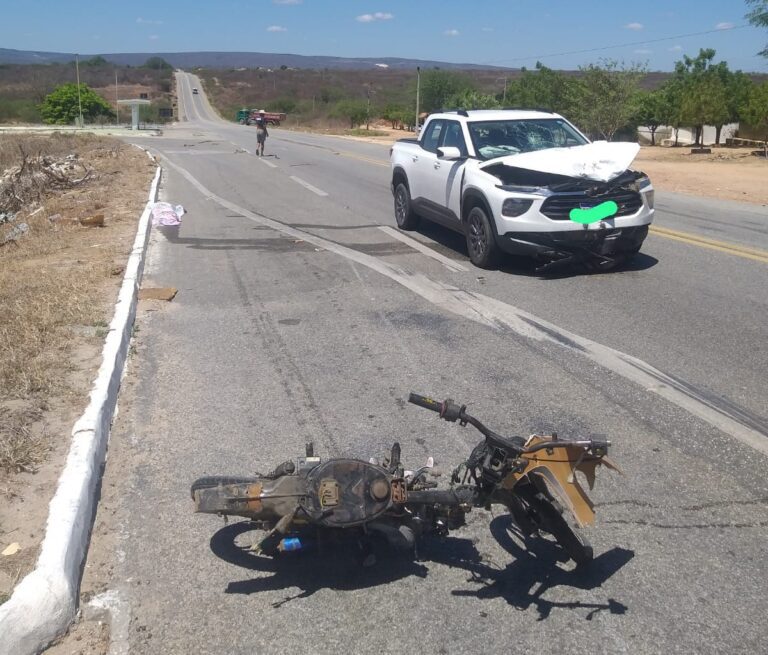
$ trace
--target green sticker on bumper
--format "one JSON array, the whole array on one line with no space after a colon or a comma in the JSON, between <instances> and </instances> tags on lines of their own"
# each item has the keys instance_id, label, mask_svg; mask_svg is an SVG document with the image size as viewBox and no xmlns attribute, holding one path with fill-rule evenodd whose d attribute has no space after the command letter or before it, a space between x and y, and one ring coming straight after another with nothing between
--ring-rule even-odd
<instances>
[{"instance_id":1,"label":"green sticker on bumper","mask_svg":"<svg viewBox=\"0 0 768 655\"><path fill-rule=\"evenodd\" d=\"M582 224L590 224L610 217L614 215L618 212L618 206L616 202L612 201L606 201L596 206L589 208L575 208L570 211L569 216L572 221Z\"/></svg>"}]
</instances>

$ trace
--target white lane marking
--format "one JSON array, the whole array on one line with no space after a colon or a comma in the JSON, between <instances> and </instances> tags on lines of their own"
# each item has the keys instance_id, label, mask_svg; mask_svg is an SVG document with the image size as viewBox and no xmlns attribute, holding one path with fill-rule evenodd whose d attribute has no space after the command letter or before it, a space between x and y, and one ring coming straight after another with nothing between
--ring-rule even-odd
<instances>
[{"instance_id":1,"label":"white lane marking","mask_svg":"<svg viewBox=\"0 0 768 655\"><path fill-rule=\"evenodd\" d=\"M306 188L314 193L319 196L323 197L327 197L328 193L325 192L312 185L300 178L296 176L290 176L290 178L302 186Z\"/></svg>"},{"instance_id":2,"label":"white lane marking","mask_svg":"<svg viewBox=\"0 0 768 655\"><path fill-rule=\"evenodd\" d=\"M698 392L640 359L582 337L499 300L432 280L422 274L409 272L377 258L281 223L250 211L214 194L183 168L167 159L166 163L175 169L203 194L224 207L242 215L250 220L358 263L387 277L441 308L494 329L507 328L523 336L539 341L552 343L584 356L605 368L639 385L643 390L657 394L674 404L763 454L768 456L768 434L752 427L734 417L726 410L715 406Z\"/></svg>"},{"instance_id":3,"label":"white lane marking","mask_svg":"<svg viewBox=\"0 0 768 655\"><path fill-rule=\"evenodd\" d=\"M263 158L259 158L260 161L265 165L269 167L274 169L279 167L275 164ZM323 195L327 195L322 192L321 192Z\"/></svg>"},{"instance_id":4,"label":"white lane marking","mask_svg":"<svg viewBox=\"0 0 768 655\"><path fill-rule=\"evenodd\" d=\"M424 244L408 236L389 226L379 226L379 229L394 238L406 244L425 255L439 262L451 271L458 272L468 272L466 267L435 251Z\"/></svg>"}]
</instances>

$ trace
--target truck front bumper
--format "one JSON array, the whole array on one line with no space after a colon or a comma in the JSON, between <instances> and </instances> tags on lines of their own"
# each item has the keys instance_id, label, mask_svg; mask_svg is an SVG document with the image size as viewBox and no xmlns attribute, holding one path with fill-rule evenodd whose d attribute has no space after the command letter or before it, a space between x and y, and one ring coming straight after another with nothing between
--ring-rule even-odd
<instances>
[{"instance_id":1,"label":"truck front bumper","mask_svg":"<svg viewBox=\"0 0 768 655\"><path fill-rule=\"evenodd\" d=\"M583 229L554 232L508 232L498 236L498 246L505 252L513 255L528 256L553 264L585 261L592 259L609 259L637 253L648 233L649 224L640 226L594 230Z\"/></svg>"}]
</instances>

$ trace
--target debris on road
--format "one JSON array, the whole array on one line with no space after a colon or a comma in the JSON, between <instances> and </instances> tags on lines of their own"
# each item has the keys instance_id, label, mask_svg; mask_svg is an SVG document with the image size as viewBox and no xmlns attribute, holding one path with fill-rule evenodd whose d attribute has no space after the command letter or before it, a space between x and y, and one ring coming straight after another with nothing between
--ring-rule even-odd
<instances>
[{"instance_id":1,"label":"debris on road","mask_svg":"<svg viewBox=\"0 0 768 655\"><path fill-rule=\"evenodd\" d=\"M91 227L104 227L104 213L99 213L87 217L83 217L79 219L79 223L84 226Z\"/></svg>"},{"instance_id":2,"label":"debris on road","mask_svg":"<svg viewBox=\"0 0 768 655\"><path fill-rule=\"evenodd\" d=\"M139 294L138 296L139 300L160 300L169 302L173 300L178 291L176 288L170 287L163 287L159 288L143 288L139 290Z\"/></svg>"},{"instance_id":3,"label":"debris on road","mask_svg":"<svg viewBox=\"0 0 768 655\"><path fill-rule=\"evenodd\" d=\"M186 213L182 205L173 205L167 202L156 202L152 209L152 222L153 226L176 226L181 224L181 217Z\"/></svg>"}]
</instances>

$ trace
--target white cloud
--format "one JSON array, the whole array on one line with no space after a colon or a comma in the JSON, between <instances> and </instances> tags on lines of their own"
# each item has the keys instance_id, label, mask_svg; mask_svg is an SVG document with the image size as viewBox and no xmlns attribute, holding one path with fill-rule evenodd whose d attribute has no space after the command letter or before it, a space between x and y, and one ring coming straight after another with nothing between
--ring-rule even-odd
<instances>
[{"instance_id":1,"label":"white cloud","mask_svg":"<svg viewBox=\"0 0 768 655\"><path fill-rule=\"evenodd\" d=\"M266 31L271 32L285 32L288 30L285 27L276 25L272 25L267 28Z\"/></svg>"},{"instance_id":2,"label":"white cloud","mask_svg":"<svg viewBox=\"0 0 768 655\"><path fill-rule=\"evenodd\" d=\"M625 29L627 29L637 31L642 30L644 26L641 23L637 22L633 22L625 25Z\"/></svg>"},{"instance_id":3,"label":"white cloud","mask_svg":"<svg viewBox=\"0 0 768 655\"><path fill-rule=\"evenodd\" d=\"M160 38L159 35L150 35L148 38L151 40L158 40Z\"/></svg>"},{"instance_id":4,"label":"white cloud","mask_svg":"<svg viewBox=\"0 0 768 655\"><path fill-rule=\"evenodd\" d=\"M161 20L145 19L141 17L140 17L136 19L136 23L140 24L155 25L159 25L163 24L163 21Z\"/></svg>"},{"instance_id":5,"label":"white cloud","mask_svg":"<svg viewBox=\"0 0 768 655\"><path fill-rule=\"evenodd\" d=\"M675 45L670 48L669 49L670 52L681 52L683 49L684 48L680 45Z\"/></svg>"},{"instance_id":6,"label":"white cloud","mask_svg":"<svg viewBox=\"0 0 768 655\"><path fill-rule=\"evenodd\" d=\"M302 0L272 0L273 4L282 5L297 5L302 4Z\"/></svg>"},{"instance_id":7,"label":"white cloud","mask_svg":"<svg viewBox=\"0 0 768 655\"><path fill-rule=\"evenodd\" d=\"M375 66L381 68L385 68L383 69L389 68L389 65L388 65L384 63L376 63Z\"/></svg>"},{"instance_id":8,"label":"white cloud","mask_svg":"<svg viewBox=\"0 0 768 655\"><path fill-rule=\"evenodd\" d=\"M735 25L734 23L730 22L719 22L715 27L715 29L720 30L727 30L731 29L736 26Z\"/></svg>"},{"instance_id":9,"label":"white cloud","mask_svg":"<svg viewBox=\"0 0 768 655\"><path fill-rule=\"evenodd\" d=\"M634 54L646 55L654 53L653 52L653 51L649 49L636 49L635 51L634 49Z\"/></svg>"},{"instance_id":10,"label":"white cloud","mask_svg":"<svg viewBox=\"0 0 768 655\"><path fill-rule=\"evenodd\" d=\"M355 17L358 22L366 23L383 20L390 20L394 18L393 14L385 12L376 12L372 14L365 14Z\"/></svg>"},{"instance_id":11,"label":"white cloud","mask_svg":"<svg viewBox=\"0 0 768 655\"><path fill-rule=\"evenodd\" d=\"M446 36L453 37L459 36L460 32L456 29L448 29L450 30L446 30L442 33Z\"/></svg>"}]
</instances>

